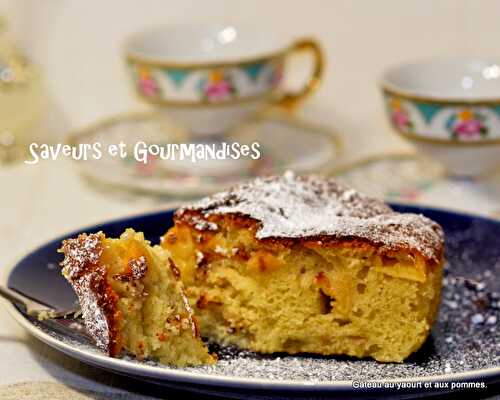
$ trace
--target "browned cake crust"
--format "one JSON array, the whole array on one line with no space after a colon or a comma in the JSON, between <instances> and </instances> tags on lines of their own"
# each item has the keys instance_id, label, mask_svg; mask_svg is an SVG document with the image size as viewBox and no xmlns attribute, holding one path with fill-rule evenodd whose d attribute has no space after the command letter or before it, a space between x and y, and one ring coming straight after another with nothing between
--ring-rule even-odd
<instances>
[{"instance_id":1,"label":"browned cake crust","mask_svg":"<svg viewBox=\"0 0 500 400\"><path fill-rule=\"evenodd\" d=\"M239 186L179 209L174 218L176 225L187 224L204 235L217 232L220 224L248 229L254 233L254 237L267 245L288 246L297 243L308 246L340 246L372 248L379 254L390 254L402 250L423 258L431 265L437 265L442 261L444 246L444 235L441 227L433 221L421 215L395 212L382 201L363 195L332 180L311 176L303 177L288 173L283 176L260 179Z\"/></svg>"},{"instance_id":2,"label":"browned cake crust","mask_svg":"<svg viewBox=\"0 0 500 400\"><path fill-rule=\"evenodd\" d=\"M106 279L106 268L100 265L99 261L102 254L102 233L88 234L82 233L77 238L65 240L61 250L66 255L62 263L63 273L71 284L78 298L87 330L96 342L97 346L111 355L115 355L120 352L121 346L119 342L117 329L119 316L116 306L117 298Z\"/></svg>"}]
</instances>

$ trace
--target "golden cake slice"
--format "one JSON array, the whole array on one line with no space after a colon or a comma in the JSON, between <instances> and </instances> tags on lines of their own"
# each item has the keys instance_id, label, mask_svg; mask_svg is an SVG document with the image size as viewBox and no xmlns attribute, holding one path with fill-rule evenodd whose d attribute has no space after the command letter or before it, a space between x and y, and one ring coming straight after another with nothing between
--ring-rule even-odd
<instances>
[{"instance_id":1,"label":"golden cake slice","mask_svg":"<svg viewBox=\"0 0 500 400\"><path fill-rule=\"evenodd\" d=\"M63 274L70 283L78 296L86 327L98 346L112 356L117 356L125 352L131 353L140 359L153 358L165 363L179 366L196 365L215 362L200 339L197 323L184 293L178 270L168 258L168 253L158 246L152 248L142 234L129 229L118 239L106 238L102 232L94 234L80 234L78 238L65 240L60 251L66 256L61 264Z\"/></svg>"},{"instance_id":2,"label":"golden cake slice","mask_svg":"<svg viewBox=\"0 0 500 400\"><path fill-rule=\"evenodd\" d=\"M175 224L162 239L162 246L169 250L181 273L188 297L200 322L202 335L214 341L263 353L284 352L293 354L303 352L327 355L341 354L359 357L371 357L379 361L401 362L422 345L429 333L437 313L440 297L443 257L443 232L438 224L420 215L396 213L381 201L362 195L331 180L317 177L300 177L288 172L284 176L259 179L179 209L174 216Z\"/></svg>"}]
</instances>

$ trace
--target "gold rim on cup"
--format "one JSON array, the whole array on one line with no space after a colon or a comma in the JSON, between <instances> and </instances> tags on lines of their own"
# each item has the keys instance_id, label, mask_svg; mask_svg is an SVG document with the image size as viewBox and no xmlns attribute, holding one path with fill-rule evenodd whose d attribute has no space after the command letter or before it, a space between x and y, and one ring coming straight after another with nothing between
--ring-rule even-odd
<instances>
[{"instance_id":1,"label":"gold rim on cup","mask_svg":"<svg viewBox=\"0 0 500 400\"><path fill-rule=\"evenodd\" d=\"M288 93L276 88L272 88L268 91L257 95L239 98L232 98L226 101L212 102L207 100L195 101L178 101L156 97L148 97L139 92L137 85L134 85L136 94L140 100L157 105L167 105L181 107L221 107L253 102L267 98L271 103L279 105L289 109L293 109L318 89L322 81L325 67L325 59L323 51L318 42L312 38L304 38L294 42L291 46L266 55L250 58L244 58L240 60L192 63L184 63L168 62L153 58L139 56L128 50L125 58L129 65L139 65L163 68L194 70L212 69L243 66L261 62L274 62L278 63L295 53L311 52L314 64L313 72L302 88L295 93Z\"/></svg>"}]
</instances>

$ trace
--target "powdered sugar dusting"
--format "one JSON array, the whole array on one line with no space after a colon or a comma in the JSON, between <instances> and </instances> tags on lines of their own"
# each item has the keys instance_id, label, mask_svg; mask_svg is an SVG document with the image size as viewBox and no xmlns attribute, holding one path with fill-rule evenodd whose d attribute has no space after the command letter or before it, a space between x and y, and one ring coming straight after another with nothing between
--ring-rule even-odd
<instances>
[{"instance_id":1,"label":"powdered sugar dusting","mask_svg":"<svg viewBox=\"0 0 500 400\"><path fill-rule=\"evenodd\" d=\"M89 266L96 265L102 252L101 244L101 240L103 236L101 232L93 234L80 234L77 238L64 240L60 251L65 254L65 259L61 262L62 272L69 281L77 279L86 272Z\"/></svg>"},{"instance_id":2,"label":"powdered sugar dusting","mask_svg":"<svg viewBox=\"0 0 500 400\"><path fill-rule=\"evenodd\" d=\"M104 309L101 303L100 295L95 288L101 284L103 272L101 273L93 273L85 275L73 282L73 287L78 298L87 331L94 339L98 347L108 352L110 347L110 331L109 322Z\"/></svg>"},{"instance_id":3,"label":"powdered sugar dusting","mask_svg":"<svg viewBox=\"0 0 500 400\"><path fill-rule=\"evenodd\" d=\"M78 298L87 330L94 339L98 347L106 351L110 351L111 341L111 335L107 312L107 305L110 300L106 297L105 284L105 268L98 266L102 251L102 240L104 236L101 232L94 234L80 234L77 238L64 240L61 251L66 255L61 265L63 274L73 287Z\"/></svg>"},{"instance_id":4,"label":"powdered sugar dusting","mask_svg":"<svg viewBox=\"0 0 500 400\"><path fill-rule=\"evenodd\" d=\"M309 395L314 396L333 382L341 380L354 380L359 381L396 379L405 381L409 378L424 382L446 373L466 373L477 382L495 380L500 365L500 287L500 225L496 222L444 213L437 213L446 230L447 258L450 265L445 265L441 307L432 334L421 349L403 363L381 363L368 359L356 359L345 357L324 357L305 354L297 355L271 354L261 355L242 350L213 347L218 354L218 362L212 366L191 367L180 371L193 373L190 384L205 382L212 377L227 377L236 378L240 388L253 389L257 387L246 378L265 379L268 386L283 389L283 380L292 381L292 385L299 385L302 392L306 388L313 388ZM85 332L59 328L65 320L40 320L29 318L33 324L60 342L88 355L101 355ZM155 361L126 357L123 371L136 371L144 365L148 368L143 370L157 383L162 379L171 381L180 369L160 364ZM47 285L54 290L64 290L59 279L48 281ZM448 374L447 381L460 381L462 377ZM474 323L477 314L481 314L483 322L478 324ZM47 274L48 279L55 279L57 275ZM298 386L287 386L292 391ZM156 230L152 230L151 237L156 234Z\"/></svg>"},{"instance_id":5,"label":"powdered sugar dusting","mask_svg":"<svg viewBox=\"0 0 500 400\"><path fill-rule=\"evenodd\" d=\"M185 210L197 210L205 219L211 215L231 213L246 215L260 222L260 226L256 234L257 239L272 238L302 238L322 236L330 236L343 239L353 238L364 239L387 249L407 248L418 251L427 258L439 260L443 244L443 234L440 225L421 215L396 213L388 206L381 201L361 194L332 180L313 176L298 176L288 171L283 176L257 179L249 183L245 183L230 190L203 199L180 210L178 215L182 215ZM196 221L198 227L201 221Z\"/></svg>"},{"instance_id":6,"label":"powdered sugar dusting","mask_svg":"<svg viewBox=\"0 0 500 400\"><path fill-rule=\"evenodd\" d=\"M206 230L212 231L216 231L218 228L217 224L214 223L203 219L196 216L191 216L189 222L191 224L195 227L194 228L201 231Z\"/></svg>"}]
</instances>

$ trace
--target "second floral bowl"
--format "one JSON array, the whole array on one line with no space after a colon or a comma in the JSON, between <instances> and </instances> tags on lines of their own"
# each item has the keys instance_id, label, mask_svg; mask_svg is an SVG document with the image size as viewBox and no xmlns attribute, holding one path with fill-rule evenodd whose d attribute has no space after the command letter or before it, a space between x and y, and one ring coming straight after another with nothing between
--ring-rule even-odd
<instances>
[{"instance_id":1,"label":"second floral bowl","mask_svg":"<svg viewBox=\"0 0 500 400\"><path fill-rule=\"evenodd\" d=\"M500 164L500 68L500 64L490 60L466 58L446 58L406 64L386 70L381 83L387 113L391 124L397 132L414 143L423 152L439 160L447 169L450 174L464 176L476 176L491 170Z\"/></svg>"}]
</instances>

